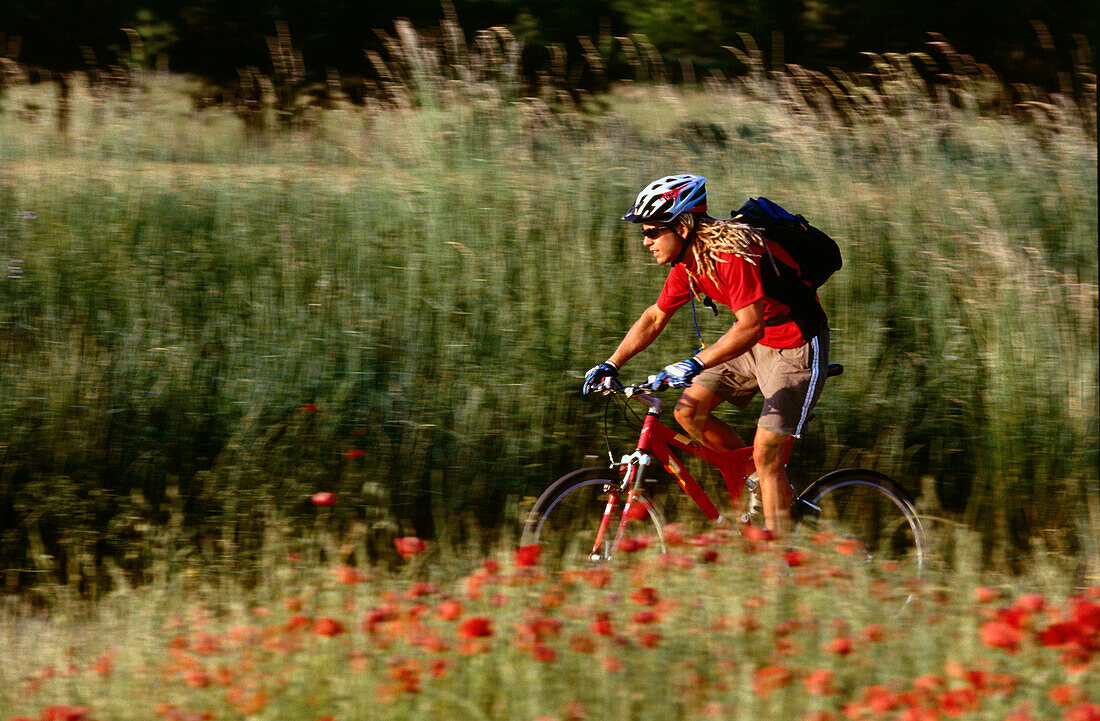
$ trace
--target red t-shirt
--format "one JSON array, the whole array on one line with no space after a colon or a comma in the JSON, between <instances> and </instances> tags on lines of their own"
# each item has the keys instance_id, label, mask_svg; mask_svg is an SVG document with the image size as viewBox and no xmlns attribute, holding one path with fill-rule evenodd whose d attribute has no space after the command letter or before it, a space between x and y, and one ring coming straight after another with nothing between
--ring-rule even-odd
<instances>
[{"instance_id":1,"label":"red t-shirt","mask_svg":"<svg viewBox=\"0 0 1100 721\"><path fill-rule=\"evenodd\" d=\"M768 323L784 316L790 317L791 312L788 306L764 295L759 266L752 264L733 254L719 253L715 267L717 284L703 273L696 273L697 288L714 300L727 306L735 312L763 298L765 329L761 344L769 347L783 349L799 347L805 343L797 324L792 320L776 323ZM686 253L683 261L672 267L657 302L657 306L666 313L671 313L690 301L690 294L687 269L696 267L691 253ZM773 244L769 244L775 254L786 255ZM764 255L758 262L770 262Z\"/></svg>"}]
</instances>

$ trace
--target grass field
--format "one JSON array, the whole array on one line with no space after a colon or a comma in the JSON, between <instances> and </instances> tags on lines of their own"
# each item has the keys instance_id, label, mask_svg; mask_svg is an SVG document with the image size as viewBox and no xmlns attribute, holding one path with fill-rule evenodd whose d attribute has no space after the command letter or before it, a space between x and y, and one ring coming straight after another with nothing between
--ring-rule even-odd
<instances>
[{"instance_id":1,"label":"grass field","mask_svg":"<svg viewBox=\"0 0 1100 721\"><path fill-rule=\"evenodd\" d=\"M269 558L261 584L247 589L214 575L195 573L114 594L93 610L59 597L49 615L7 612L0 617L0 718L57 720L344 719L727 719L837 721L841 719L1083 721L1100 717L1096 652L1100 647L1100 586L1069 591L1058 568L1030 565L1026 581L983 577L976 564L960 563L952 575L905 588L862 564L846 565L824 537L805 549L786 553L730 534L709 533L685 538L657 560L557 573L544 570L531 546L484 560L458 558L402 538L407 565L388 570L318 564L311 552ZM964 535L960 543L976 551L976 540Z\"/></svg>"},{"instance_id":2,"label":"grass field","mask_svg":"<svg viewBox=\"0 0 1100 721\"><path fill-rule=\"evenodd\" d=\"M986 79L956 75L931 95L902 57L878 58L871 74L824 81L797 69L681 88L633 81L577 105L552 92L521 100L502 54L442 65L420 50L393 64L386 102L304 109L283 128L270 105L247 123L228 106L194 110L195 82L180 77L138 74L132 87L75 85L65 132L58 129L53 85L5 84L0 104L0 532L0 719L593 719L1096 719L1100 533L1097 438L1097 218L1095 81L1077 98L1043 95L1014 105ZM706 174L715 216L763 194L804 215L839 241L846 265L821 291L843 375L831 381L790 467L798 488L837 466L867 466L891 475L915 496L935 545L929 575L914 589L862 566L837 565L828 538L793 555L725 534L693 536L656 562L561 576L510 550L526 506L560 473L604 457L602 404L576 396L584 371L605 357L658 291L665 273L646 264L635 229L617 220L644 182L673 171ZM690 318L681 316L623 375L639 379L696 347ZM399 560L394 539L427 537L429 550ZM702 332L713 341L730 321L706 317ZM626 453L631 431L616 420L611 439ZM337 493L335 506L311 505L314 492Z\"/></svg>"},{"instance_id":3,"label":"grass field","mask_svg":"<svg viewBox=\"0 0 1100 721\"><path fill-rule=\"evenodd\" d=\"M803 483L840 465L872 466L899 479L932 517L979 530L989 562L1004 567L1034 552L1055 551L1097 568L1097 305L1095 122L1088 105L1042 104L1042 123L977 111L960 83L963 107L927 100L906 77L852 94L866 99L843 116L810 109L782 75L691 90L627 84L602 99L604 112L586 113L507 98L500 84L420 81L421 108L337 105L285 131L247 131L230 109L191 110L187 80L149 75L142 90L73 95L67 136L60 137L49 116L19 108L50 108L49 86L16 86L3 97L10 129L0 141L0 252L7 260L0 325L4 556L12 589L38 577L96 577L101 557L139 573L145 531L181 512L185 552L218 564L210 539L232 537L236 552L258 548L258 508L300 520L318 489L343 493L342 524L367 518L382 539L407 533L458 541L467 528L501 529L520 516L516 508L587 454L602 454L599 405L573 395L586 368L607 356L637 314L655 298L664 274L647 266L632 231L617 219L643 181L684 169L708 175L716 214L761 194L799 211L839 240L847 265L820 293L833 328L833 358L848 368L827 390L812 431L796 451L791 471ZM641 377L696 346L690 317L677 318L663 339L625 371ZM713 340L727 321L707 318L703 333Z\"/></svg>"}]
</instances>

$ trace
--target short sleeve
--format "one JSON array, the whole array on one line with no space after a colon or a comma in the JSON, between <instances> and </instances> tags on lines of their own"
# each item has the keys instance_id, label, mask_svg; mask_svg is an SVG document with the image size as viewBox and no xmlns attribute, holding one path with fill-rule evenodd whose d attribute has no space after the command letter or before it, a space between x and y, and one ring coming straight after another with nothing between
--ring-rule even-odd
<instances>
[{"instance_id":1,"label":"short sleeve","mask_svg":"<svg viewBox=\"0 0 1100 721\"><path fill-rule=\"evenodd\" d=\"M658 308L665 313L672 313L690 300L690 290L686 270L682 264L676 263L670 271L657 301Z\"/></svg>"},{"instance_id":2,"label":"short sleeve","mask_svg":"<svg viewBox=\"0 0 1100 721\"><path fill-rule=\"evenodd\" d=\"M720 284L726 290L727 305L735 312L750 305L755 302L764 298L764 294L759 266L748 262L736 256L728 255L723 258L723 262L716 263L716 271ZM761 262L765 262L762 257Z\"/></svg>"}]
</instances>

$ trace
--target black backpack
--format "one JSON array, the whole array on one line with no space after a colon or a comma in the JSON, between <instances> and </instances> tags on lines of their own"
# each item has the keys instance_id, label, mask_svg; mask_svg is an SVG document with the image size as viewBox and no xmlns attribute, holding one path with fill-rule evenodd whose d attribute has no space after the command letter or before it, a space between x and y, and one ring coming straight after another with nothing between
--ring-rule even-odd
<instances>
[{"instance_id":1,"label":"black backpack","mask_svg":"<svg viewBox=\"0 0 1100 721\"><path fill-rule=\"evenodd\" d=\"M839 247L829 236L811 225L800 215L792 215L777 204L765 198L751 199L731 214L733 218L762 231L768 239L779 244L794 260L800 268L795 269L775 258L774 263L761 260L760 264L763 289L766 295L783 303L791 309L790 316L772 319L770 325L792 320L797 324L803 337L808 342L828 321L814 292L834 273L841 268L842 262Z\"/></svg>"},{"instance_id":2,"label":"black backpack","mask_svg":"<svg viewBox=\"0 0 1100 721\"><path fill-rule=\"evenodd\" d=\"M802 277L815 289L819 287L834 273L843 266L839 248L835 241L826 234L808 223L801 215L793 215L777 204L765 198L749 199L741 208L731 213L732 217L753 227L762 229L767 237L781 246L799 265Z\"/></svg>"}]
</instances>

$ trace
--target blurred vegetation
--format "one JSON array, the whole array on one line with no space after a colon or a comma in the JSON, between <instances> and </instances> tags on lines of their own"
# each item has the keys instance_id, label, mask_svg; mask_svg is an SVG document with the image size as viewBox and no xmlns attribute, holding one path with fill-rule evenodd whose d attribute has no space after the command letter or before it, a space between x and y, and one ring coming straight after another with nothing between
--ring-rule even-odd
<instances>
[{"instance_id":1,"label":"blurred vegetation","mask_svg":"<svg viewBox=\"0 0 1100 721\"><path fill-rule=\"evenodd\" d=\"M732 81L715 74L676 88L659 56L628 40L618 41L638 78L597 97L572 93L565 75L548 75L532 96L520 93L519 42L503 29L478 32L469 46L451 25L433 39L402 23L375 59L380 92L355 104L335 84L325 104L310 104L293 78L297 60L289 34L271 45L275 73L253 75L254 95L196 110L197 82L134 68L71 78L63 95L49 85L8 82L0 151L0 558L9 591L41 578L98 578L106 564L140 578L156 553L176 564L244 565L273 518L307 528L313 491L339 491L333 522L364 524L367 552L407 533L459 542L471 528L507 533L526 499L588 455L603 456L601 404L574 395L585 370L605 356L659 289L664 272L647 266L634 229L617 220L644 181L686 169L708 176L716 211L763 194L806 216L839 240L847 265L821 292L833 326L833 358L848 368L825 392L810 436L797 447L792 476L805 482L840 465L867 465L892 475L915 494L933 526L964 523L983 534L988 561L1007 568L1025 554L1056 549L1097 568L1097 228L1095 78L1082 66L1072 96L1003 86L943 43L935 54L874 56L871 74L770 71L751 41L740 52L751 73ZM625 375L642 376L695 346L687 313ZM917 70L931 65L942 81L929 86ZM705 322L713 339L725 318Z\"/></svg>"},{"instance_id":2,"label":"blurred vegetation","mask_svg":"<svg viewBox=\"0 0 1100 721\"><path fill-rule=\"evenodd\" d=\"M140 588L123 587L90 607L63 586L50 587L49 613L0 602L0 704L8 721L23 719L369 719L381 721L629 718L633 721L695 721L699 719L932 718L965 719L1089 719L1097 710L1096 636L1100 586L1080 590L1055 557L1031 558L1027 573L1015 579L985 572L976 565L978 543L965 532L958 534L969 561L907 590L892 573L838 554L826 541L787 555L723 532L688 537L659 560L630 557L610 566L565 572L522 564L525 554L457 555L433 546L393 571L319 563L315 546L328 544L326 523L318 523L319 536L293 545L302 557L289 560L274 528L260 583L243 583L231 574L204 569L161 577ZM636 677L661 677L662 683L621 683ZM897 609L909 590L917 591L903 611Z\"/></svg>"},{"instance_id":3,"label":"blurred vegetation","mask_svg":"<svg viewBox=\"0 0 1100 721\"><path fill-rule=\"evenodd\" d=\"M323 79L330 68L351 76L371 74L363 49L381 51L385 43L371 31L392 26L394 18L404 18L417 27L438 26L446 17L456 17L467 28L505 26L526 45L525 74L532 79L550 67L554 54L546 45L581 52L578 37L645 35L674 67L687 59L728 73L744 71L723 47L739 44L742 32L757 37L768 50L770 63L780 67L789 62L812 67L836 66L852 72L865 66L862 51L906 52L928 39L930 31L949 37L962 52L981 58L1009 80L1058 87L1051 68L1072 68L1071 54L1082 42L1096 48L1096 3L1080 0L1045 3L1038 0L970 0L966 3L853 0L629 0L559 0L551 3L526 0L416 0L373 2L334 0L245 2L240 0L86 0L75 4L66 0L8 0L0 5L0 32L18 43L21 62L55 71L83 69L90 55L103 65L128 63L131 40L120 28L134 29L142 40L149 68L160 58L175 71L195 73L220 82L235 78L239 70L267 63L267 39L277 22L286 22L302 48L311 78ZM1049 46L1035 33L1032 21L1042 22L1054 41Z\"/></svg>"}]
</instances>

